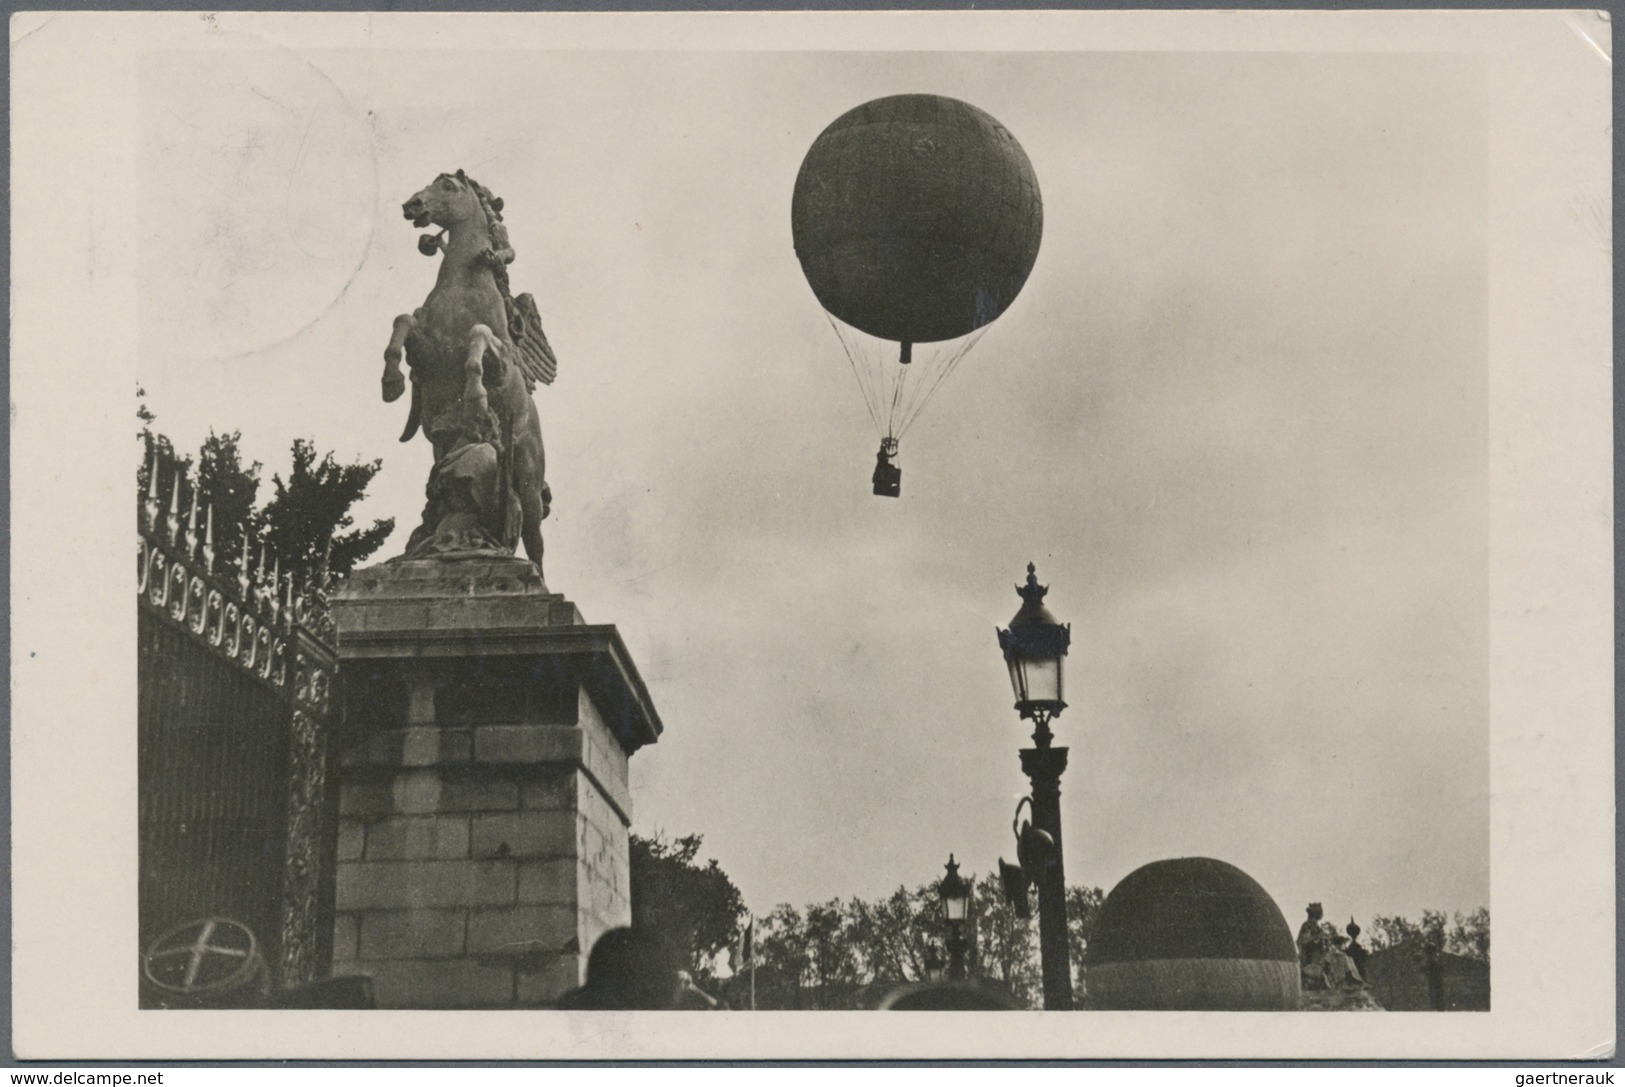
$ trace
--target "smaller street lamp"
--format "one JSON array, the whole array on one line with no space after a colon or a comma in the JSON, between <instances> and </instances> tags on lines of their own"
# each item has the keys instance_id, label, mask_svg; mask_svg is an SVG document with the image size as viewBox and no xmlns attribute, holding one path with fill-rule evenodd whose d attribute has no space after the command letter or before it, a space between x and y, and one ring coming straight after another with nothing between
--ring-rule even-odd
<instances>
[{"instance_id":1,"label":"smaller street lamp","mask_svg":"<svg viewBox=\"0 0 1625 1087\"><path fill-rule=\"evenodd\" d=\"M962 980L966 977L964 928L968 914L970 895L970 885L959 875L957 863L951 853L946 866L946 874L939 884L939 893L943 902L945 919L947 923L947 942L949 954L949 980Z\"/></svg>"},{"instance_id":2,"label":"smaller street lamp","mask_svg":"<svg viewBox=\"0 0 1625 1087\"><path fill-rule=\"evenodd\" d=\"M943 978L943 962L937 950L933 947L927 949L924 958L925 980L930 983L939 983Z\"/></svg>"}]
</instances>

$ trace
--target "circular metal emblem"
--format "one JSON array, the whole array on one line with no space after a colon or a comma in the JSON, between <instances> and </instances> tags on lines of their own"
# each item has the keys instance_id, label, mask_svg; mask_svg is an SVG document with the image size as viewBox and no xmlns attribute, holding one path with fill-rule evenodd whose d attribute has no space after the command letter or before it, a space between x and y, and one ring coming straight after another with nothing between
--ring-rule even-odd
<instances>
[{"instance_id":1,"label":"circular metal emblem","mask_svg":"<svg viewBox=\"0 0 1625 1087\"><path fill-rule=\"evenodd\" d=\"M190 996L239 988L252 980L263 968L254 934L245 924L226 918L213 917L186 922L171 929L156 939L142 958L145 977L155 986L166 991Z\"/></svg>"}]
</instances>

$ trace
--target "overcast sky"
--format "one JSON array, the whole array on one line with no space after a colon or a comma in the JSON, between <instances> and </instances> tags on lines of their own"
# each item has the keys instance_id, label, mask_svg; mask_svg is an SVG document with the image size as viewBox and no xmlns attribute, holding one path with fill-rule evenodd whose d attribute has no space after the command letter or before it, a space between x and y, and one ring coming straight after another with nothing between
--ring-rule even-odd
<instances>
[{"instance_id":1,"label":"overcast sky","mask_svg":"<svg viewBox=\"0 0 1625 1087\"><path fill-rule=\"evenodd\" d=\"M1295 926L1313 899L1333 918L1488 906L1485 122L1482 78L1472 59L1431 54L346 52L250 48L150 53L143 66L139 135L141 378L161 431L192 447L211 429L241 429L247 451L280 472L293 437L384 465L360 514L398 519L380 559L399 553L421 507L428 443L398 444L406 403L382 404L377 385L392 318L420 304L435 277L398 205L439 172L463 168L506 200L514 291L534 292L560 362L558 383L538 392L555 503L546 531L548 585L625 636L667 727L661 742L632 759L636 832L699 833L756 912L933 880L951 851L977 874L1013 853L1009 817L1026 787L1015 753L1025 742L994 635L1021 603L1012 589L1031 560L1074 639L1057 742L1072 747L1062 800L1069 879L1106 888L1150 860L1204 854L1234 863L1261 881ZM958 369L902 444L902 498L870 495L875 434L840 346L800 273L790 242L790 192L804 152L829 121L863 100L908 91L956 96L998 117L1028 152L1044 195L1045 236L1029 285Z\"/></svg>"}]
</instances>

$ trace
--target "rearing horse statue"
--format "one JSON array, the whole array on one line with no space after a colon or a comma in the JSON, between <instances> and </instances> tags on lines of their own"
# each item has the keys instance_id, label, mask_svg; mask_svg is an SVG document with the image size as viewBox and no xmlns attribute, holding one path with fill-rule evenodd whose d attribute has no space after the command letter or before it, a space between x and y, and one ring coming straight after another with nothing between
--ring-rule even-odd
<instances>
[{"instance_id":1,"label":"rearing horse statue","mask_svg":"<svg viewBox=\"0 0 1625 1087\"><path fill-rule=\"evenodd\" d=\"M411 368L412 402L403 442L409 441L420 427L433 445L436 458L424 523L408 545L406 558L494 546L512 553L521 538L530 561L541 571L543 550L541 527L550 503L539 417L531 395L536 383L550 384L556 374L556 360L546 341L532 296L510 294L506 266L515 257L501 221L502 201L461 171L441 175L403 204L403 215L420 228L437 225L442 233L420 237L419 250L429 256L443 254L436 284L419 310L397 317L384 357L383 400L393 402L404 393L403 358ZM459 545L447 546L437 528L455 513L472 526L481 544L470 544L466 524ZM473 444L482 456L461 457Z\"/></svg>"}]
</instances>

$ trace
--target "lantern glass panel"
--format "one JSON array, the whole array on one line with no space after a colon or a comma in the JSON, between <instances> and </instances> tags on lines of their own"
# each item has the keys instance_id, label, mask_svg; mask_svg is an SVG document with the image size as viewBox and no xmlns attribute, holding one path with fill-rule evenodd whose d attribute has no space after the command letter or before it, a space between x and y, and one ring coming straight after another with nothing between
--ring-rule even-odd
<instances>
[{"instance_id":1,"label":"lantern glass panel","mask_svg":"<svg viewBox=\"0 0 1625 1087\"><path fill-rule=\"evenodd\" d=\"M1023 674L1023 663L1020 657L1011 653L1007 653L1006 658L1011 684L1017 703L1027 701L1025 681Z\"/></svg>"},{"instance_id":2,"label":"lantern glass panel","mask_svg":"<svg viewBox=\"0 0 1625 1087\"><path fill-rule=\"evenodd\" d=\"M1019 659L1019 664L1013 663L1011 668L1018 701L1041 703L1057 703L1062 701L1061 682L1061 666L1059 657L1028 657Z\"/></svg>"}]
</instances>

